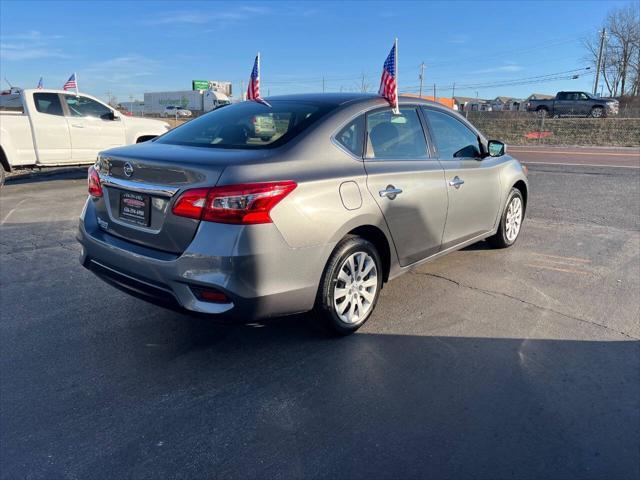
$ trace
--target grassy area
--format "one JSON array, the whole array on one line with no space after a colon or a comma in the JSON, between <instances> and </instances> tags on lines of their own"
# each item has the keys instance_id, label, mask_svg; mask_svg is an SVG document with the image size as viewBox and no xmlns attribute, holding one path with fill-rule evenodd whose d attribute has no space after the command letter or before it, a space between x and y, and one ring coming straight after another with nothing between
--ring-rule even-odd
<instances>
[{"instance_id":1,"label":"grassy area","mask_svg":"<svg viewBox=\"0 0 640 480\"><path fill-rule=\"evenodd\" d=\"M618 118L593 119L589 118L566 118L546 119L542 120L536 117L500 118L479 116L474 118L470 115L468 119L488 137L502 140L508 143L522 145L533 144L560 145L601 146L619 146L636 147L640 146L640 119Z\"/></svg>"}]
</instances>

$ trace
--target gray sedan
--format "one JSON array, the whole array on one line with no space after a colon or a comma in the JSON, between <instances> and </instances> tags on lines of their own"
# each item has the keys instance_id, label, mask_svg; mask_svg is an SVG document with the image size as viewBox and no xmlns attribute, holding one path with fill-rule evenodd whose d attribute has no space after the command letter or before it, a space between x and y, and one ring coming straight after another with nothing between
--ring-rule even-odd
<instances>
[{"instance_id":1,"label":"gray sedan","mask_svg":"<svg viewBox=\"0 0 640 480\"><path fill-rule=\"evenodd\" d=\"M516 242L524 217L529 189L525 171L517 160L507 155L503 142L488 140L461 116L438 104L401 96L399 114L394 114L384 100L375 95L327 94L269 97L269 106L254 102L244 102L213 111L148 142L104 151L88 172L89 196L80 219L78 238L82 246L81 263L110 284L154 303L189 311L249 321L312 310L333 331L346 335L358 329L372 314L384 283L422 263L486 238L495 247L507 247ZM268 118L275 128L273 136L258 135L250 125L254 118Z\"/></svg>"}]
</instances>

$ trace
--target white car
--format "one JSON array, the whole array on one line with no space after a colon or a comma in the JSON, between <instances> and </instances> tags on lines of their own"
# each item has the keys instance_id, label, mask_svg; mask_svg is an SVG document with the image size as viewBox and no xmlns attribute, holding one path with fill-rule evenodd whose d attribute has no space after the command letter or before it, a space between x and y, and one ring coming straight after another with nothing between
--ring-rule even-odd
<instances>
[{"instance_id":1,"label":"white car","mask_svg":"<svg viewBox=\"0 0 640 480\"><path fill-rule=\"evenodd\" d=\"M13 89L0 94L0 186L4 180L5 171L9 172L17 166L55 166L89 164L94 163L100 151L114 147L143 142L165 133L170 129L170 125L163 121L125 116L94 97L84 94L77 95L71 91L40 89Z\"/></svg>"},{"instance_id":2,"label":"white car","mask_svg":"<svg viewBox=\"0 0 640 480\"><path fill-rule=\"evenodd\" d=\"M192 117L192 112L185 108L178 106L166 106L162 116L167 117Z\"/></svg>"}]
</instances>

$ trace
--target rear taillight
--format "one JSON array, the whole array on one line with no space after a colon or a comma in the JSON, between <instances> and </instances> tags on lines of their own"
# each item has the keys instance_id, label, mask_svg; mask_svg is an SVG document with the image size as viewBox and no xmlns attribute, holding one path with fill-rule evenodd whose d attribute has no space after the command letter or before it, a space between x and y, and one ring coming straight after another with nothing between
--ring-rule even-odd
<instances>
[{"instance_id":1,"label":"rear taillight","mask_svg":"<svg viewBox=\"0 0 640 480\"><path fill-rule=\"evenodd\" d=\"M197 219L201 219L204 205L205 205L206 199L210 189L205 188L203 189L194 189L185 191L177 200L172 210L173 214L179 216Z\"/></svg>"},{"instance_id":2,"label":"rear taillight","mask_svg":"<svg viewBox=\"0 0 640 480\"><path fill-rule=\"evenodd\" d=\"M100 181L99 175L94 166L90 166L88 170L88 174L87 178L88 184L88 191L91 196L96 197L102 197L103 195L102 187Z\"/></svg>"},{"instance_id":3,"label":"rear taillight","mask_svg":"<svg viewBox=\"0 0 640 480\"><path fill-rule=\"evenodd\" d=\"M215 187L210 189L195 189L185 191L177 200L172 210L174 215L205 220L211 222L237 224L252 224L271 223L270 211L298 185L292 181L280 181Z\"/></svg>"}]
</instances>

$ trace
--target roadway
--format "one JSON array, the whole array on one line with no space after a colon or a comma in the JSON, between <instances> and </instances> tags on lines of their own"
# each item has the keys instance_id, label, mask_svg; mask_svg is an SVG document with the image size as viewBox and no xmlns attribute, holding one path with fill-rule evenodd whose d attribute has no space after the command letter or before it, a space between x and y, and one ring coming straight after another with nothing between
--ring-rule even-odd
<instances>
[{"instance_id":1,"label":"roadway","mask_svg":"<svg viewBox=\"0 0 640 480\"><path fill-rule=\"evenodd\" d=\"M583 165L624 168L640 168L640 148L629 148L621 147L617 148L595 147L564 147L528 145L526 146L508 146L508 152L526 164L563 165L583 166Z\"/></svg>"},{"instance_id":2,"label":"roadway","mask_svg":"<svg viewBox=\"0 0 640 480\"><path fill-rule=\"evenodd\" d=\"M497 251L482 243L444 257L390 282L383 290L376 312L358 334L342 339L326 338L308 314L245 326L223 326L162 309L126 295L101 282L78 264L79 247L74 237L86 191L85 170L51 177L13 180L3 189L0 208L0 366L0 479L223 478L581 478L640 478L640 324L640 169L530 164L531 197L521 237L513 248Z\"/></svg>"}]
</instances>

